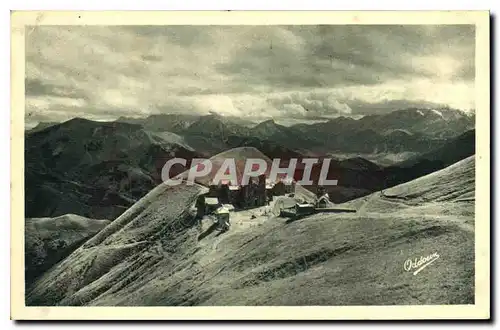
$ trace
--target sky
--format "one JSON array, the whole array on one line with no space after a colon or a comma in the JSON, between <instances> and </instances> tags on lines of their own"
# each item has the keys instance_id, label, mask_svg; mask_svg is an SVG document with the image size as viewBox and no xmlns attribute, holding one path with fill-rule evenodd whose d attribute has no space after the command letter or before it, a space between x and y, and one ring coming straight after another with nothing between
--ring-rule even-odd
<instances>
[{"instance_id":1,"label":"sky","mask_svg":"<svg viewBox=\"0 0 500 330\"><path fill-rule=\"evenodd\" d=\"M30 30L26 38L26 69L25 88L26 125L35 124L40 121L62 121L75 117L83 117L96 120L113 120L121 116L135 117L161 113L182 113L205 114L216 112L221 115L261 119L315 120L340 116L359 116L412 107L450 107L474 112L475 38L474 25L303 25L299 26L39 26Z\"/></svg>"}]
</instances>

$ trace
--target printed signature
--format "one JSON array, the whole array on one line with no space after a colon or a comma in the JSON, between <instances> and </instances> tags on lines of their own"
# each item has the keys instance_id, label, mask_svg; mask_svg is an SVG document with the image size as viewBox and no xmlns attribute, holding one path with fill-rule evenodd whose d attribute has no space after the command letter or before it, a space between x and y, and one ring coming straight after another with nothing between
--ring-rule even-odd
<instances>
[{"instance_id":1,"label":"printed signature","mask_svg":"<svg viewBox=\"0 0 500 330\"><path fill-rule=\"evenodd\" d=\"M426 267L431 264L435 261L440 257L438 253L436 252L432 254L427 256L420 256L420 258L411 259L407 259L404 263L404 269L408 272L413 271L413 275L416 275Z\"/></svg>"}]
</instances>

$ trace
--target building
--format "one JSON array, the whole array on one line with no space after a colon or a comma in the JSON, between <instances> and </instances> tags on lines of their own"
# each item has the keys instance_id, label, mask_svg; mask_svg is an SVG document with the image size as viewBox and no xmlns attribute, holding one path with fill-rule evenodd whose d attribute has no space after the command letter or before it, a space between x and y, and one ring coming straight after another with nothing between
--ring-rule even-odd
<instances>
[{"instance_id":1,"label":"building","mask_svg":"<svg viewBox=\"0 0 500 330\"><path fill-rule=\"evenodd\" d=\"M266 185L265 187L266 191L266 195L269 201L272 201L273 199L273 195L274 181L273 183L270 179L266 179Z\"/></svg>"},{"instance_id":2,"label":"building","mask_svg":"<svg viewBox=\"0 0 500 330\"><path fill-rule=\"evenodd\" d=\"M209 192L205 195L208 197L218 197L219 195L219 186L213 184L209 186Z\"/></svg>"},{"instance_id":3,"label":"building","mask_svg":"<svg viewBox=\"0 0 500 330\"><path fill-rule=\"evenodd\" d=\"M205 214L209 214L214 212L222 205L217 197L206 197L204 198L205 206Z\"/></svg>"},{"instance_id":4,"label":"building","mask_svg":"<svg viewBox=\"0 0 500 330\"><path fill-rule=\"evenodd\" d=\"M326 208L330 206L330 203L329 199L328 194L324 194L326 195L321 196L318 200L316 204L318 208Z\"/></svg>"},{"instance_id":5,"label":"building","mask_svg":"<svg viewBox=\"0 0 500 330\"><path fill-rule=\"evenodd\" d=\"M266 176L263 174L258 177L257 189L256 196L258 206L263 206L267 204L267 199L266 180Z\"/></svg>"},{"instance_id":6,"label":"building","mask_svg":"<svg viewBox=\"0 0 500 330\"><path fill-rule=\"evenodd\" d=\"M237 205L239 202L239 198L241 191L240 192L241 188L240 186L230 186L228 187L229 191L229 198L228 204Z\"/></svg>"},{"instance_id":7,"label":"building","mask_svg":"<svg viewBox=\"0 0 500 330\"><path fill-rule=\"evenodd\" d=\"M224 207L219 207L215 212L216 217L218 225L220 229L228 229L230 225L230 215L229 210Z\"/></svg>"},{"instance_id":8,"label":"building","mask_svg":"<svg viewBox=\"0 0 500 330\"><path fill-rule=\"evenodd\" d=\"M213 212L213 206L218 205L230 204L237 208L243 209L248 208L266 206L269 200L268 196L272 196L265 175L261 175L257 178L251 177L247 185L231 185L228 183L217 185L211 185L209 188L209 192L198 202L205 205L204 211L205 213ZM203 211L199 211L200 214Z\"/></svg>"},{"instance_id":9,"label":"building","mask_svg":"<svg viewBox=\"0 0 500 330\"><path fill-rule=\"evenodd\" d=\"M217 197L211 197L206 194L204 195L200 195L197 199L196 204L195 204L197 212L197 218L201 218L205 215L210 214L214 212L222 205Z\"/></svg>"},{"instance_id":10,"label":"building","mask_svg":"<svg viewBox=\"0 0 500 330\"><path fill-rule=\"evenodd\" d=\"M282 182L284 181L279 181L275 183L272 188L272 192L273 196L278 196L285 195L286 191L285 184Z\"/></svg>"},{"instance_id":11,"label":"building","mask_svg":"<svg viewBox=\"0 0 500 330\"><path fill-rule=\"evenodd\" d=\"M227 184L223 184L219 186L218 197L220 201L221 204L226 204L230 203L230 194L229 185Z\"/></svg>"},{"instance_id":12,"label":"building","mask_svg":"<svg viewBox=\"0 0 500 330\"><path fill-rule=\"evenodd\" d=\"M295 181L291 178L286 178L282 180L284 181L283 182L285 187L285 193L293 193L295 190Z\"/></svg>"},{"instance_id":13,"label":"building","mask_svg":"<svg viewBox=\"0 0 500 330\"><path fill-rule=\"evenodd\" d=\"M264 174L258 178L250 178L248 185L239 186L239 188L230 188L230 194L232 197L230 198L234 200L234 205L239 208L247 208L263 206L267 204L266 180Z\"/></svg>"},{"instance_id":14,"label":"building","mask_svg":"<svg viewBox=\"0 0 500 330\"><path fill-rule=\"evenodd\" d=\"M205 195L200 195L197 199L196 203L197 217L201 219L205 214L206 210L205 201Z\"/></svg>"}]
</instances>

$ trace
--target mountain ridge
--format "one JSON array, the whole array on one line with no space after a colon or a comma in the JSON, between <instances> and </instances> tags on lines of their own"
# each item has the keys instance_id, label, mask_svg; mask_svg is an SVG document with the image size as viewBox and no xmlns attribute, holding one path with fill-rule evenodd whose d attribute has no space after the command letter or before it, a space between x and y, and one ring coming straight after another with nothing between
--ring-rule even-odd
<instances>
[{"instance_id":1,"label":"mountain ridge","mask_svg":"<svg viewBox=\"0 0 500 330\"><path fill-rule=\"evenodd\" d=\"M226 148L238 147L226 143L229 136L235 136L276 142L287 148L303 153L307 150L314 154L331 152L350 153L386 153L429 152L432 148L441 146L449 140L475 127L475 115L460 110L447 108L407 108L383 114L367 115L358 119L342 116L318 123L283 126L272 120L264 120L252 127L245 119L224 116L213 113L208 115L156 114L143 118L134 118L120 117L116 121L140 125L149 131L171 132L180 136L195 148L208 149L214 154ZM364 142L371 141L370 145Z\"/></svg>"}]
</instances>

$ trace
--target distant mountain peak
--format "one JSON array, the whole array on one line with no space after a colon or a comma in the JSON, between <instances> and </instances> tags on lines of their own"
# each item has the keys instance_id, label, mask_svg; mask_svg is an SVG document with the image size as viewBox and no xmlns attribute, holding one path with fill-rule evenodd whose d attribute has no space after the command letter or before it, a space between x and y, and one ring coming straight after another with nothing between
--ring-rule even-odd
<instances>
[{"instance_id":1,"label":"distant mountain peak","mask_svg":"<svg viewBox=\"0 0 500 330\"><path fill-rule=\"evenodd\" d=\"M224 125L224 123L222 119L223 118L218 115L214 114L208 114L210 115L203 116L201 117L191 125L191 126L195 127L201 125L210 125L217 124Z\"/></svg>"},{"instance_id":2,"label":"distant mountain peak","mask_svg":"<svg viewBox=\"0 0 500 330\"><path fill-rule=\"evenodd\" d=\"M210 113L210 114L203 116L201 116L201 119L210 120L215 120L222 121L224 120L224 116L220 114L216 113Z\"/></svg>"},{"instance_id":3,"label":"distant mountain peak","mask_svg":"<svg viewBox=\"0 0 500 330\"><path fill-rule=\"evenodd\" d=\"M359 157L352 157L341 161L340 164L344 167L362 169L375 171L373 170L379 170L380 168L378 165L364 158L357 156Z\"/></svg>"},{"instance_id":4,"label":"distant mountain peak","mask_svg":"<svg viewBox=\"0 0 500 330\"><path fill-rule=\"evenodd\" d=\"M273 134L281 132L281 128L273 119L269 119L260 123L257 125L252 129L254 133L260 135L258 136L269 137L273 135Z\"/></svg>"},{"instance_id":5,"label":"distant mountain peak","mask_svg":"<svg viewBox=\"0 0 500 330\"><path fill-rule=\"evenodd\" d=\"M48 128L60 124L57 122L39 122L37 125L31 128L26 130L28 133L32 133L44 130Z\"/></svg>"},{"instance_id":6,"label":"distant mountain peak","mask_svg":"<svg viewBox=\"0 0 500 330\"><path fill-rule=\"evenodd\" d=\"M327 121L330 123L344 123L353 122L357 120L351 117L345 116L340 116L338 117L332 118Z\"/></svg>"},{"instance_id":7,"label":"distant mountain peak","mask_svg":"<svg viewBox=\"0 0 500 330\"><path fill-rule=\"evenodd\" d=\"M79 123L94 123L96 122L85 118L79 117L75 117L71 119L62 123L62 124Z\"/></svg>"},{"instance_id":8,"label":"distant mountain peak","mask_svg":"<svg viewBox=\"0 0 500 330\"><path fill-rule=\"evenodd\" d=\"M270 119L266 120L258 124L257 126L278 126L274 119Z\"/></svg>"}]
</instances>

